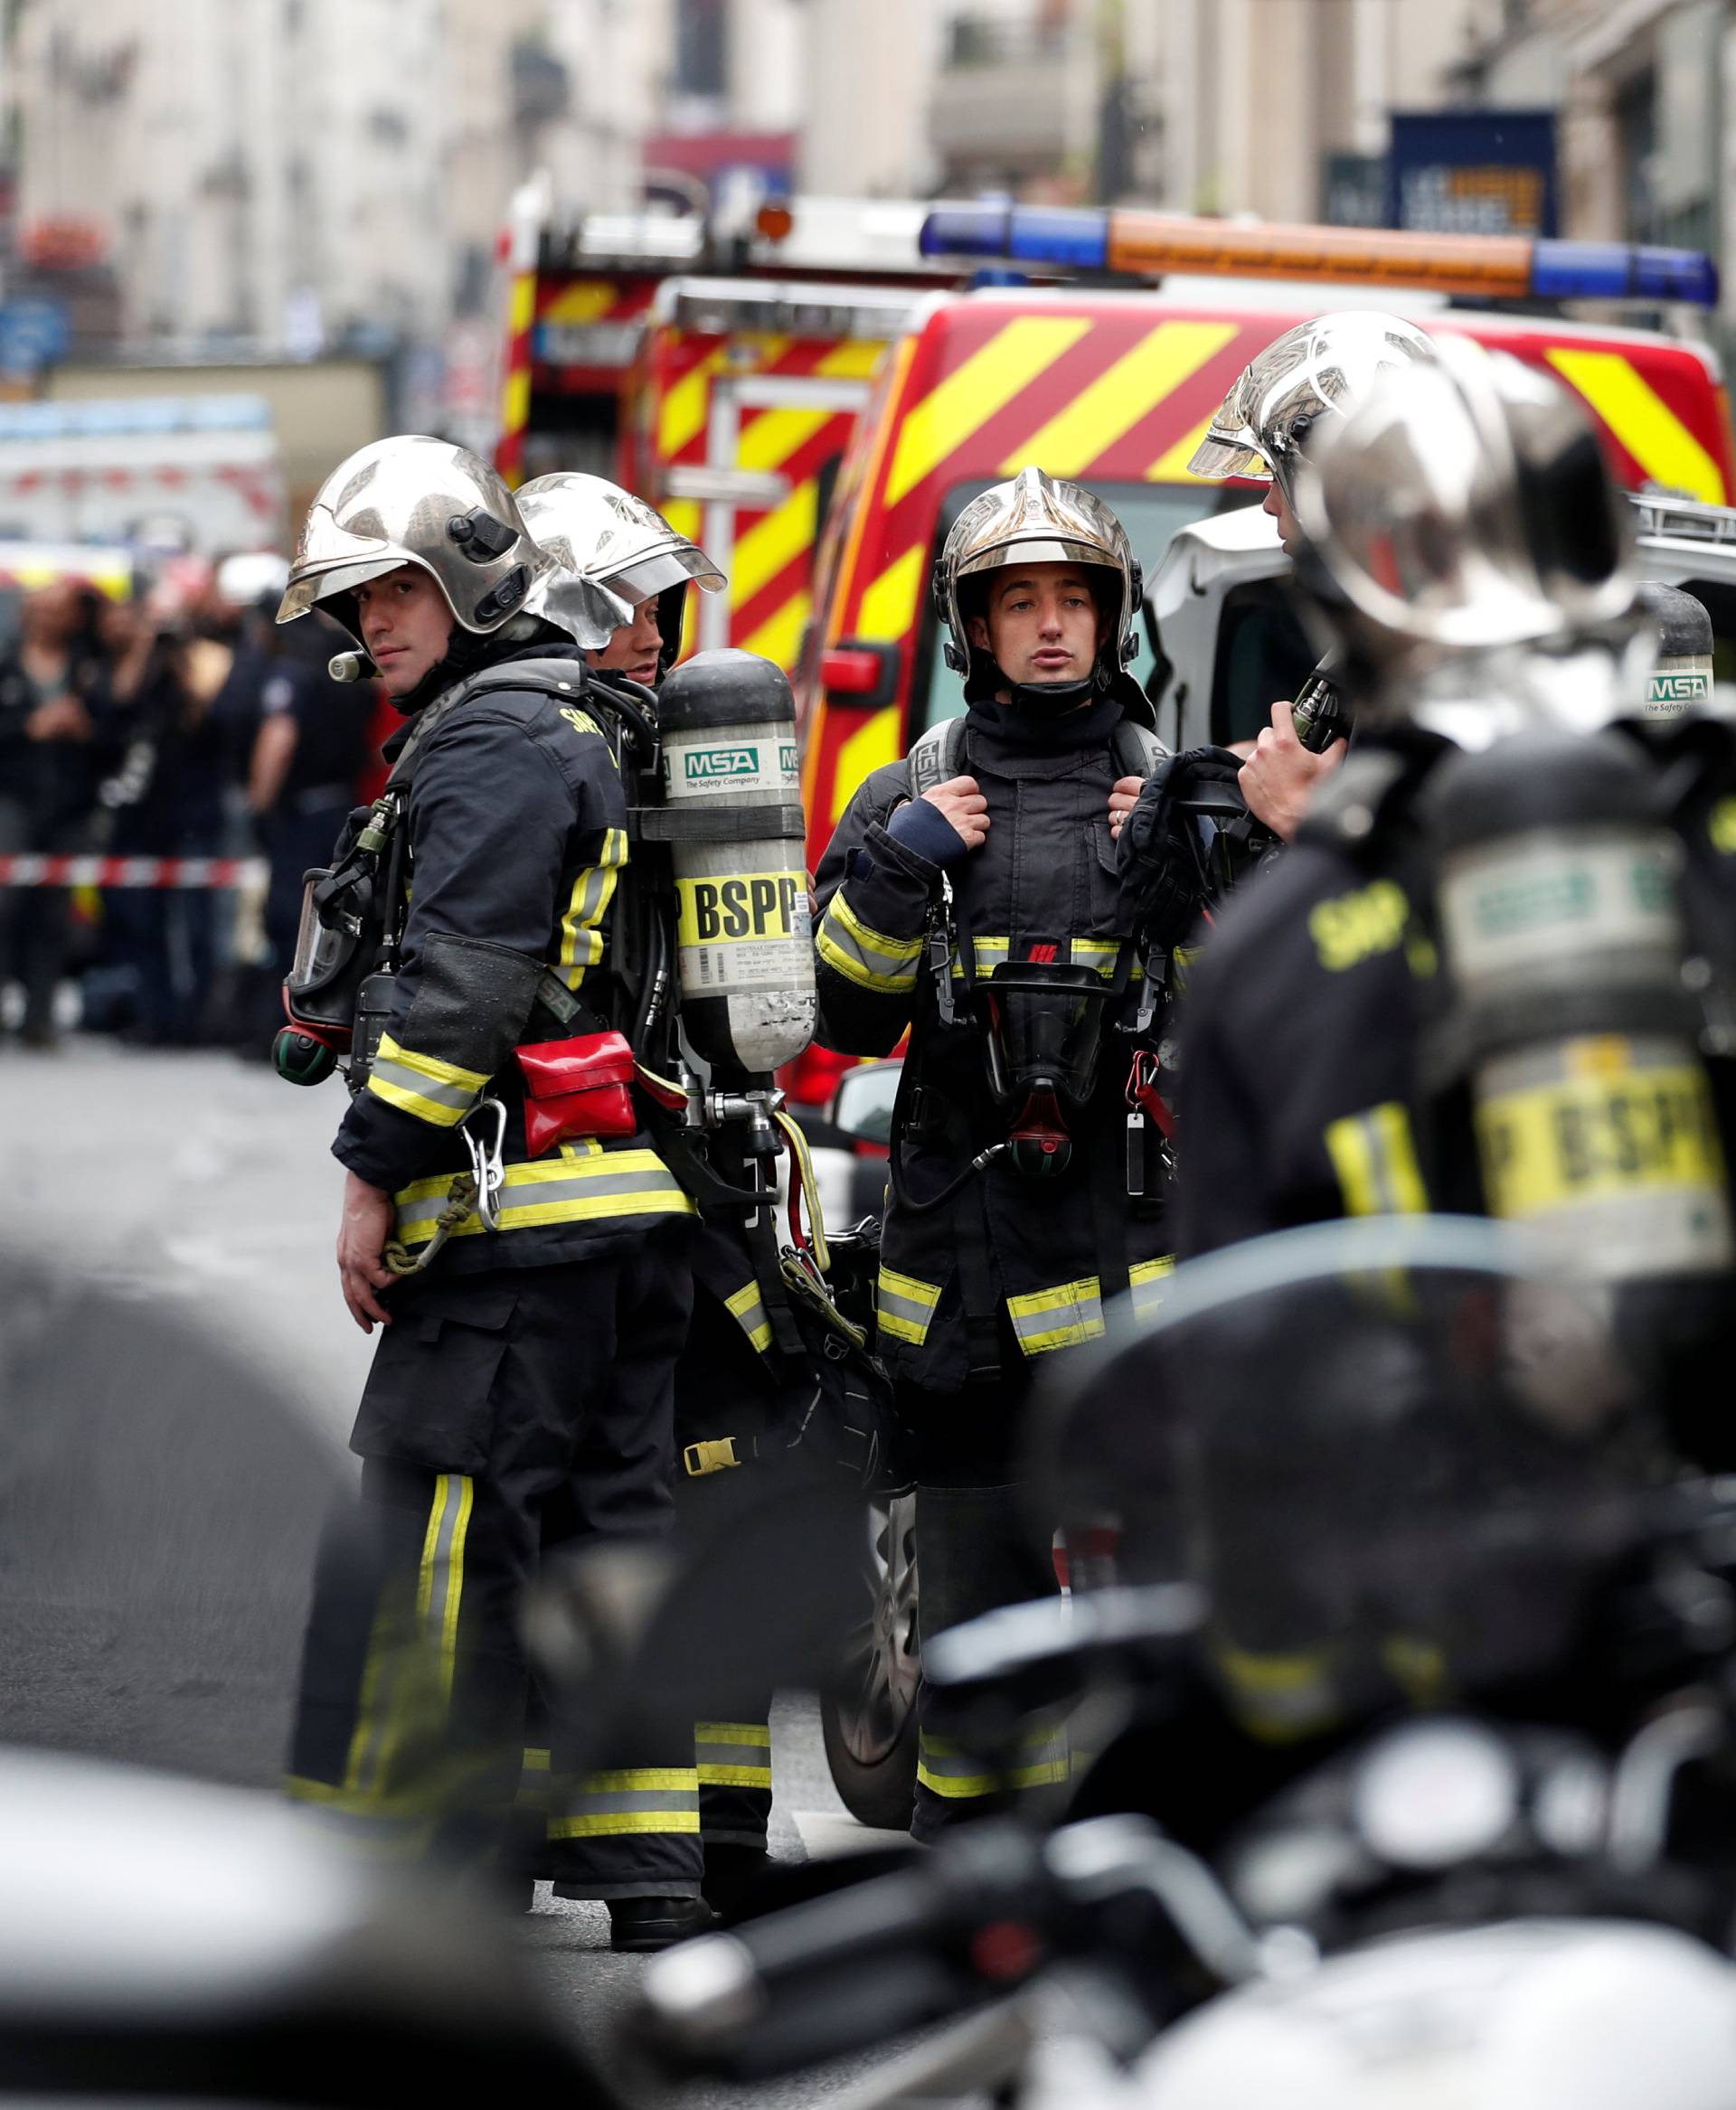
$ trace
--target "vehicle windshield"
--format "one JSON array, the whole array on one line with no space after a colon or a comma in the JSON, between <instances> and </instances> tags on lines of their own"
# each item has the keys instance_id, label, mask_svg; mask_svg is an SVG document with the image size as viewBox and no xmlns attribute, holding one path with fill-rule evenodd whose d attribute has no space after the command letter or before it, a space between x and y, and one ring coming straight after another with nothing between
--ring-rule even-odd
<instances>
[{"instance_id":1,"label":"vehicle windshield","mask_svg":"<svg viewBox=\"0 0 1736 2110\"><path fill-rule=\"evenodd\" d=\"M1242 488L1200 482L1175 484L1081 481L1083 485L1113 509L1124 525L1148 581L1175 532L1191 522L1258 500L1261 494ZM922 631L919 639L917 662L918 690L912 732L964 711L960 679L948 668L939 645L937 617L925 597ZM985 478L956 485L947 494L938 519L933 554L937 560L947 534L965 506L991 485L993 479ZM1153 658L1146 625L1137 617L1137 655L1129 670L1143 690L1152 672Z\"/></svg>"}]
</instances>

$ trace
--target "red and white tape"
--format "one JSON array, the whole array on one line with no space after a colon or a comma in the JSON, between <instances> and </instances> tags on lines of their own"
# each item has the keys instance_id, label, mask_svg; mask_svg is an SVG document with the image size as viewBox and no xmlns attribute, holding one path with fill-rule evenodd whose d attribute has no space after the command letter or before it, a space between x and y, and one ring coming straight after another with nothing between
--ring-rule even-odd
<instances>
[{"instance_id":1,"label":"red and white tape","mask_svg":"<svg viewBox=\"0 0 1736 2110\"><path fill-rule=\"evenodd\" d=\"M71 854L0 854L0 887L226 890L265 885L269 867L259 858L127 858Z\"/></svg>"}]
</instances>

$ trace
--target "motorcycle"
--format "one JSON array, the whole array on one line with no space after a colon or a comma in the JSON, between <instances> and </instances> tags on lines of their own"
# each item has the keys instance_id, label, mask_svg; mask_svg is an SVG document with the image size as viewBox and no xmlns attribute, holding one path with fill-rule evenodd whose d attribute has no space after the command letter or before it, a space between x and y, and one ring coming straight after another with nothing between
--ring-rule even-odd
<instances>
[{"instance_id":1,"label":"motorcycle","mask_svg":"<svg viewBox=\"0 0 1736 2110\"><path fill-rule=\"evenodd\" d=\"M924 1674L969 1706L968 1745L994 1767L1033 1715L1071 1700L1075 1747L1095 1749L1065 1821L1045 1838L1011 1821L969 1827L911 1866L684 1946L646 1971L632 2040L658 2071L761 2079L920 2025L944 2024L936 2039L848 2098L853 2108L993 2098L1021 2109L1208 2110L1278 2096L1307 2110L1646 2105L1648 2110L1726 2110L1736 2102L1736 1483L1686 1480L1612 1342L1599 1295L1552 1273L1499 1226L1413 1218L1290 1232L1180 1269L1155 1321L1117 1333L1042 1418L1032 1476L1073 1529L1113 1530L1117 1575L1104 1589L991 1615L932 1644Z\"/></svg>"}]
</instances>

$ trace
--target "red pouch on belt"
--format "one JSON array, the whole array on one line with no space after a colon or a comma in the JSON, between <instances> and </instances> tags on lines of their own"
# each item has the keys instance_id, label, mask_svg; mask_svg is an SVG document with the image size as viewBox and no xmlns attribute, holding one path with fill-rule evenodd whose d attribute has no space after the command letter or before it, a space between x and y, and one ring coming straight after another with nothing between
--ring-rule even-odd
<instances>
[{"instance_id":1,"label":"red pouch on belt","mask_svg":"<svg viewBox=\"0 0 1736 2110\"><path fill-rule=\"evenodd\" d=\"M609 1031L519 1047L514 1052L524 1080L524 1119L527 1150L533 1158L564 1139L631 1136L638 1125L629 1089L637 1067L629 1043L620 1032Z\"/></svg>"}]
</instances>

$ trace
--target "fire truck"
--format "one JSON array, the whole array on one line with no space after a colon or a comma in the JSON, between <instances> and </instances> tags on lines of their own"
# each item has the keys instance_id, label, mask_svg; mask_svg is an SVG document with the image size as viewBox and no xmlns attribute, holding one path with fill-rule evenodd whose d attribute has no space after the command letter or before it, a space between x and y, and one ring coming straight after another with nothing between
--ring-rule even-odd
<instances>
[{"instance_id":1,"label":"fire truck","mask_svg":"<svg viewBox=\"0 0 1736 2110\"><path fill-rule=\"evenodd\" d=\"M926 301L893 348L840 474L816 568L816 623L797 681L812 862L816 862L851 796L872 768L904 754L926 725L963 708L958 682L944 668L927 583L945 533L970 498L1029 462L1090 486L1122 517L1149 579L1178 528L1258 498L1260 486L1200 482L1186 467L1213 411L1247 361L1290 325L1334 307L1386 307L1435 332L1465 334L1558 374L1587 400L1623 485L1722 504L1736 480L1729 411L1713 353L1693 339L1519 312L1515 305L1619 298L1660 307L1713 303L1712 267L1697 254L1596 245L1203 222L1125 210L1092 212L985 205L935 207L920 239L938 257L1078 274L1081 284L992 287ZM1227 735L1197 706L1170 730L1185 743ZM1148 683L1160 645L1149 624L1135 677Z\"/></svg>"},{"instance_id":2,"label":"fire truck","mask_svg":"<svg viewBox=\"0 0 1736 2110\"><path fill-rule=\"evenodd\" d=\"M514 201L508 233L511 320L496 463L513 484L559 467L604 474L651 500L682 532L698 540L730 578L730 590L691 611L687 649L737 645L794 672L809 616L812 560L837 473L886 344L905 329L923 292L962 282L959 269L923 259L918 243L925 209L910 203L800 198L765 204L745 226L662 213L590 214L566 231L552 229L538 189L529 185Z\"/></svg>"}]
</instances>

